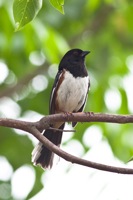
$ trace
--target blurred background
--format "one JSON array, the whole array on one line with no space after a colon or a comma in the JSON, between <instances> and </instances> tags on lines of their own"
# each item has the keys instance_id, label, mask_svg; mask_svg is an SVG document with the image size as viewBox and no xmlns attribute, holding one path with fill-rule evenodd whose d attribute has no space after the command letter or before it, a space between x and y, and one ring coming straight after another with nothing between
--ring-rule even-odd
<instances>
[{"instance_id":1,"label":"blurred background","mask_svg":"<svg viewBox=\"0 0 133 200\"><path fill-rule=\"evenodd\" d=\"M48 1L44 1L42 8L35 19L29 24L19 31L15 32L15 25L12 8L13 1L9 0L0 0L0 117L4 117L32 121L38 120L49 112L49 100L51 89L55 75L58 69L58 64L63 55L71 48L80 48L84 50L90 50L91 54L86 59L86 63L91 82L91 88L89 93L85 111L120 114L132 114L133 110L133 1L129 0L82 0L65 1L65 15L63 15L53 8ZM35 145L38 141L27 133L12 129L0 127L0 199L19 200L28 199L35 200L42 199L51 200L55 198L59 200L65 199L115 200L119 200L132 199L132 194L133 176L121 175L104 172L72 164L62 159L50 170L45 171L38 167L34 167L31 162L31 152ZM61 148L74 155L97 162L117 166L126 166L126 162L133 156L133 124L127 124L123 125L103 123L79 123L76 127L76 133L64 133L63 140ZM71 123L64 128L72 130ZM133 166L132 161L128 165Z\"/></svg>"}]
</instances>

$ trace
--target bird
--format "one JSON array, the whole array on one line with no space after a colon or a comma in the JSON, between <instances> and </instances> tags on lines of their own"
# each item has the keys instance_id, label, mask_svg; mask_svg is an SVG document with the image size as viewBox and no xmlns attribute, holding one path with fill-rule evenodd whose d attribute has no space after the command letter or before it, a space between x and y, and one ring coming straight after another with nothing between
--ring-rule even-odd
<instances>
[{"instance_id":1,"label":"bird","mask_svg":"<svg viewBox=\"0 0 133 200\"><path fill-rule=\"evenodd\" d=\"M50 99L49 114L64 113L71 113L82 112L85 106L88 94L88 92L90 88L90 79L86 68L85 61L85 57L91 52L89 51L84 51L80 49L71 49L64 55L59 64L58 70L53 86L51 93ZM54 153L47 148L40 142L39 142L35 147L32 152L32 161L34 165L40 165L43 169L52 168L53 165ZM63 131L65 124L64 122L56 122L50 126L54 129L48 129L44 130L43 135L53 143L59 147L61 143ZM75 127L77 123L78 122L72 122L72 126Z\"/></svg>"}]
</instances>

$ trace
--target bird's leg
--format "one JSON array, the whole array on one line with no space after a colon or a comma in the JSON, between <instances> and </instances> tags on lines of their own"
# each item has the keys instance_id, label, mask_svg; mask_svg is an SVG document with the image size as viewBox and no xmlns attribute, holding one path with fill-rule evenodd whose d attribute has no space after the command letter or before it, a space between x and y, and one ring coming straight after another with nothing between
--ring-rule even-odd
<instances>
[{"instance_id":1,"label":"bird's leg","mask_svg":"<svg viewBox=\"0 0 133 200\"><path fill-rule=\"evenodd\" d=\"M89 115L94 115L94 112L90 111L91 112L85 112L85 113L88 117L88 115L91 116Z\"/></svg>"}]
</instances>

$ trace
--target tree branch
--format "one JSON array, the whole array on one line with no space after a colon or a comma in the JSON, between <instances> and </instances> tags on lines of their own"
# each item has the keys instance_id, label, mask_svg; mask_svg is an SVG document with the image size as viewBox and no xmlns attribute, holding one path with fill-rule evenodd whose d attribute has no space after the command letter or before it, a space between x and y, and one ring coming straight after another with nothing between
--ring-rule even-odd
<instances>
[{"instance_id":1,"label":"tree branch","mask_svg":"<svg viewBox=\"0 0 133 200\"><path fill-rule=\"evenodd\" d=\"M40 133L35 127L32 127L31 134L32 134L40 141L49 149L53 152L59 156L72 163L73 163L88 167L100 170L110 172L124 174L133 174L133 169L128 168L116 167L107 165L94 162L79 158L68 153L62 150L57 146L55 145L51 142L45 137L41 134Z\"/></svg>"},{"instance_id":2,"label":"tree branch","mask_svg":"<svg viewBox=\"0 0 133 200\"><path fill-rule=\"evenodd\" d=\"M40 121L36 122L36 127L41 131L45 129L45 125L48 124L46 125L50 124L49 125L55 122L99 122L116 123L122 124L129 123L133 123L133 115L124 115L106 114L99 113L87 112L81 112L79 113L69 113L65 114L63 113L50 115L42 118Z\"/></svg>"},{"instance_id":3,"label":"tree branch","mask_svg":"<svg viewBox=\"0 0 133 200\"><path fill-rule=\"evenodd\" d=\"M82 159L67 153L52 143L46 138L41 134L41 130L48 129L52 123L61 121L64 122L99 122L118 123L122 124L127 123L133 123L133 115L115 115L111 114L91 113L80 113L64 114L60 113L62 114L56 114L47 116L36 122L29 122L11 119L4 118L0 118L0 126L8 127L23 130L32 134L49 149L61 157L70 162L74 163L88 167L94 168L100 170L117 173L126 174L133 174L133 169L127 168L116 167L97 163Z\"/></svg>"}]
</instances>

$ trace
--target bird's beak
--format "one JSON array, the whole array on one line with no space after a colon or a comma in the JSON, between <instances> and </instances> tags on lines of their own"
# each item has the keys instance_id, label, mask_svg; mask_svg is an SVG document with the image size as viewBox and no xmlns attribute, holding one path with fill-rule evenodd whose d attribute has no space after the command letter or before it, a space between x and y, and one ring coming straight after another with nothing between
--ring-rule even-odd
<instances>
[{"instance_id":1,"label":"bird's beak","mask_svg":"<svg viewBox=\"0 0 133 200\"><path fill-rule=\"evenodd\" d=\"M90 51L83 51L82 53L82 57L84 57L90 53Z\"/></svg>"}]
</instances>

